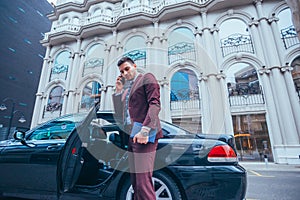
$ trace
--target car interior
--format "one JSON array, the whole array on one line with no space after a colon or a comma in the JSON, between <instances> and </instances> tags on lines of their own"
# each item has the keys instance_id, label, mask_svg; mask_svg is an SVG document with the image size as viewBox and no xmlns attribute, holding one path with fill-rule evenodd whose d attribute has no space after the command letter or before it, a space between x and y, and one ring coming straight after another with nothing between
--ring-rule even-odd
<instances>
[{"instance_id":1,"label":"car interior","mask_svg":"<svg viewBox=\"0 0 300 200\"><path fill-rule=\"evenodd\" d=\"M96 124L96 120L92 122L90 127L86 129L87 133L87 140L82 138L84 145L84 149L82 154L83 162L82 168L76 185L92 185L96 186L100 185L113 174L114 170L116 170L123 159L123 157L126 153L126 147L123 140L121 135L125 133L117 125L111 124Z\"/></svg>"}]
</instances>

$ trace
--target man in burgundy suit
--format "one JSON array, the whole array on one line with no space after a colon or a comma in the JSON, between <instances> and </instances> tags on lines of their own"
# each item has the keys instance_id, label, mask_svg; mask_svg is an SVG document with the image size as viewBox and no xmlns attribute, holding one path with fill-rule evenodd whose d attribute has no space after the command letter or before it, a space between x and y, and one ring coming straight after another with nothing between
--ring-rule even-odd
<instances>
[{"instance_id":1,"label":"man in burgundy suit","mask_svg":"<svg viewBox=\"0 0 300 200\"><path fill-rule=\"evenodd\" d=\"M154 188L152 182L152 176L158 139L162 137L162 133L160 125L160 121L158 115L160 111L160 88L158 83L153 74L149 73L142 75L137 72L137 67L133 60L128 57L124 57L118 61L118 65L121 75L117 78L116 85L116 90L113 99L115 111L117 116L121 116L123 120L124 128L130 136L128 141L129 161L131 183L134 190L134 200L155 200L156 198ZM128 88L124 87L124 81L121 80L125 78Z\"/></svg>"}]
</instances>

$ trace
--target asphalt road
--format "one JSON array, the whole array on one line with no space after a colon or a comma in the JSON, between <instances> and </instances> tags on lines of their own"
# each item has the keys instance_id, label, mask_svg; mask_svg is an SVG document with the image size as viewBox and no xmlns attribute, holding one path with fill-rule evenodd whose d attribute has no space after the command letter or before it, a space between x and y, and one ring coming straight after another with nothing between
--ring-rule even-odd
<instances>
[{"instance_id":1,"label":"asphalt road","mask_svg":"<svg viewBox=\"0 0 300 200\"><path fill-rule=\"evenodd\" d=\"M246 196L246 200L293 200L300 199L300 165L280 165L272 163L266 165L263 163L241 163L241 165L245 167L247 171L248 180ZM26 200L24 199L10 198L4 200Z\"/></svg>"},{"instance_id":2,"label":"asphalt road","mask_svg":"<svg viewBox=\"0 0 300 200\"><path fill-rule=\"evenodd\" d=\"M300 199L300 169L297 165L297 167L286 168L284 169L280 168L276 169L277 168L272 168L268 169L267 167L258 168L254 168L248 167L247 171L248 173L248 184L246 196L246 200L293 200Z\"/></svg>"}]
</instances>

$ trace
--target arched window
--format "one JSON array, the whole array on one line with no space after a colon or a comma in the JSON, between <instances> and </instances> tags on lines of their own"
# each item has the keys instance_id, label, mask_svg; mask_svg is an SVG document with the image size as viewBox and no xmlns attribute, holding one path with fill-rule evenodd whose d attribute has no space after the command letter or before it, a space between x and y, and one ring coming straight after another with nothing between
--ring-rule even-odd
<instances>
[{"instance_id":1,"label":"arched window","mask_svg":"<svg viewBox=\"0 0 300 200\"><path fill-rule=\"evenodd\" d=\"M181 69L175 73L171 79L171 88L170 97L171 103L170 108L171 106L171 111L177 112L192 111L196 111L198 112L200 108L200 104L198 80L194 72L188 69Z\"/></svg>"},{"instance_id":2,"label":"arched window","mask_svg":"<svg viewBox=\"0 0 300 200\"><path fill-rule=\"evenodd\" d=\"M257 73L256 69L252 66L248 64L244 63L239 63L231 66L226 73L226 81L228 89L230 105L233 106L251 105L258 104L263 104L264 100L262 92Z\"/></svg>"},{"instance_id":3,"label":"arched window","mask_svg":"<svg viewBox=\"0 0 300 200\"><path fill-rule=\"evenodd\" d=\"M114 17L113 16L113 9L109 7L108 6L105 10L105 14L108 16Z\"/></svg>"},{"instance_id":4,"label":"arched window","mask_svg":"<svg viewBox=\"0 0 300 200\"><path fill-rule=\"evenodd\" d=\"M291 66L293 67L292 74L293 79L296 91L300 101L300 56L299 56L292 62Z\"/></svg>"},{"instance_id":5,"label":"arched window","mask_svg":"<svg viewBox=\"0 0 300 200\"><path fill-rule=\"evenodd\" d=\"M196 57L195 53L194 40L194 36L191 30L187 28L181 27L183 28L178 28L173 31L172 32L169 36L168 41L168 46L169 46L168 50L168 54L169 64L171 64L174 62L184 60L190 60L195 61Z\"/></svg>"},{"instance_id":6,"label":"arched window","mask_svg":"<svg viewBox=\"0 0 300 200\"><path fill-rule=\"evenodd\" d=\"M70 20L68 17L65 17L64 19L63 17L62 24L67 24L71 21Z\"/></svg>"},{"instance_id":7,"label":"arched window","mask_svg":"<svg viewBox=\"0 0 300 200\"><path fill-rule=\"evenodd\" d=\"M81 104L81 109L88 109L95 104L95 103L100 102L101 96L101 85L99 82L93 81L88 83L87 83L83 89L82 93Z\"/></svg>"},{"instance_id":8,"label":"arched window","mask_svg":"<svg viewBox=\"0 0 300 200\"><path fill-rule=\"evenodd\" d=\"M70 66L70 61L71 63L70 56L70 52L66 50L61 52L60 52L55 59L53 68L52 68L50 77L50 81L54 79L61 79L66 80L69 66Z\"/></svg>"},{"instance_id":9,"label":"arched window","mask_svg":"<svg viewBox=\"0 0 300 200\"><path fill-rule=\"evenodd\" d=\"M86 56L86 60L84 64L84 67L82 76L85 76L86 74L93 73L102 73L104 64L104 58L103 58L105 54L104 51L104 46L101 44L98 43L93 45L88 49Z\"/></svg>"},{"instance_id":10,"label":"arched window","mask_svg":"<svg viewBox=\"0 0 300 200\"><path fill-rule=\"evenodd\" d=\"M141 36L133 36L135 37L131 37L126 43L124 49L124 56L127 56L134 60L136 64L140 67L145 67L146 65L146 44L145 39Z\"/></svg>"},{"instance_id":11,"label":"arched window","mask_svg":"<svg viewBox=\"0 0 300 200\"><path fill-rule=\"evenodd\" d=\"M80 24L80 19L78 17L74 17L73 20L73 24Z\"/></svg>"},{"instance_id":12,"label":"arched window","mask_svg":"<svg viewBox=\"0 0 300 200\"><path fill-rule=\"evenodd\" d=\"M254 53L254 51L252 39L248 31L248 26L242 21L238 19L230 19L223 22L220 27L219 35L221 39L220 44L221 42L222 53L224 57L230 54L234 53L243 52Z\"/></svg>"},{"instance_id":13,"label":"arched window","mask_svg":"<svg viewBox=\"0 0 300 200\"><path fill-rule=\"evenodd\" d=\"M174 74L171 80L171 101L177 101L194 100L199 99L199 91L197 78L195 74L190 70L186 69L182 69L180 70Z\"/></svg>"},{"instance_id":14,"label":"arched window","mask_svg":"<svg viewBox=\"0 0 300 200\"><path fill-rule=\"evenodd\" d=\"M55 111L61 111L63 104L63 88L60 86L55 86L51 91L49 95L48 102L46 107L46 111L54 112Z\"/></svg>"},{"instance_id":15,"label":"arched window","mask_svg":"<svg viewBox=\"0 0 300 200\"><path fill-rule=\"evenodd\" d=\"M181 28L177 28L170 33L168 40L168 45L171 46L176 44L180 42L185 42L190 43L194 41L194 35L191 30L185 27L179 27Z\"/></svg>"},{"instance_id":16,"label":"arched window","mask_svg":"<svg viewBox=\"0 0 300 200\"><path fill-rule=\"evenodd\" d=\"M102 9L98 8L94 10L93 16L97 16L102 14Z\"/></svg>"},{"instance_id":17,"label":"arched window","mask_svg":"<svg viewBox=\"0 0 300 200\"><path fill-rule=\"evenodd\" d=\"M299 39L298 38L297 33L294 26L292 22L292 18L290 9L283 9L278 15L279 20L278 22L278 26L281 36L283 42L286 49L299 43Z\"/></svg>"}]
</instances>

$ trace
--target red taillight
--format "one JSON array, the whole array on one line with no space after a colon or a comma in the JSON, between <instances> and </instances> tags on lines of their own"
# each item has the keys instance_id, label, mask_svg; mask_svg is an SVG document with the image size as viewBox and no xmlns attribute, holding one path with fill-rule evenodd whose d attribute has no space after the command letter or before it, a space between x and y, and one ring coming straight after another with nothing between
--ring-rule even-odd
<instances>
[{"instance_id":1,"label":"red taillight","mask_svg":"<svg viewBox=\"0 0 300 200\"><path fill-rule=\"evenodd\" d=\"M72 155L76 154L77 150L75 146L73 149L72 147Z\"/></svg>"},{"instance_id":2,"label":"red taillight","mask_svg":"<svg viewBox=\"0 0 300 200\"><path fill-rule=\"evenodd\" d=\"M216 146L212 148L208 155L208 161L211 162L236 162L237 160L237 156L233 149L228 145L219 145L221 146Z\"/></svg>"}]
</instances>

